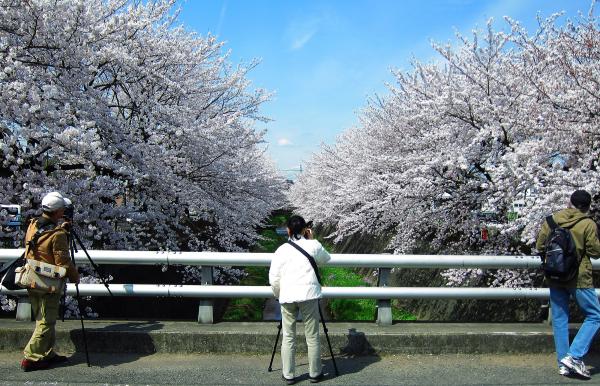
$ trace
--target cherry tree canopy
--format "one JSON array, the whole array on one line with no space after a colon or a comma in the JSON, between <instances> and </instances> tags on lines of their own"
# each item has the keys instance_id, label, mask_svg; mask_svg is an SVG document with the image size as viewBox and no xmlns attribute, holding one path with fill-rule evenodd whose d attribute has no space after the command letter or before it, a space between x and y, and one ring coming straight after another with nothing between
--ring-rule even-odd
<instances>
[{"instance_id":1,"label":"cherry tree canopy","mask_svg":"<svg viewBox=\"0 0 600 386\"><path fill-rule=\"evenodd\" d=\"M281 202L281 180L263 148L263 133L254 129L253 122L264 120L257 109L270 97L264 90L248 91L247 74L257 63L232 65L213 36L201 37L175 26L176 18L172 0L131 1L125 0L73 0L54 2L39 0L0 0L0 203L22 204L30 216L37 209L44 192L57 190L72 198L76 206L76 221L84 226L83 235L94 240L94 247L197 249L213 246L233 250L256 239L254 228Z\"/></svg>"},{"instance_id":2,"label":"cherry tree canopy","mask_svg":"<svg viewBox=\"0 0 600 386\"><path fill-rule=\"evenodd\" d=\"M571 191L581 187L597 195L600 191L600 177L597 169L600 152L600 32L592 9L587 17L560 24L558 14L540 22L539 30L530 35L518 22L507 18L507 31L494 31L491 20L486 31L476 31L471 39L460 35L457 46L435 46L441 57L437 64L414 63L414 69L408 73L394 72L396 80L385 97L370 99L360 115L360 124L339 137L334 146L324 146L310 161L290 193L290 199L304 216L335 227L337 240L356 233L375 234L392 232L395 236L389 247L397 253L421 252L440 253L528 253L544 216L565 206ZM494 280L525 280L502 270ZM479 231L485 227L497 230L497 234L483 241ZM507 220L517 201L526 205L517 209L518 218Z\"/></svg>"}]
</instances>

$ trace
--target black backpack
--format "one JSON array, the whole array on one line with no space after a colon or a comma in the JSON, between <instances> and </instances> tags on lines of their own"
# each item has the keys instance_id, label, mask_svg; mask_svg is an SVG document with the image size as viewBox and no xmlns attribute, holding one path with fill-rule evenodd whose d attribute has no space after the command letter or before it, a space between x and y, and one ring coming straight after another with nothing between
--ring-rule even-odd
<instances>
[{"instance_id":1,"label":"black backpack","mask_svg":"<svg viewBox=\"0 0 600 386\"><path fill-rule=\"evenodd\" d=\"M557 225L552 216L547 216L546 220L551 229L545 243L545 253L542 257L542 268L547 278L556 281L563 282L567 282L573 279L577 274L581 260L577 254L576 247L570 228L571 228L580 221L590 217L584 217L579 219L569 227L561 227Z\"/></svg>"}]
</instances>

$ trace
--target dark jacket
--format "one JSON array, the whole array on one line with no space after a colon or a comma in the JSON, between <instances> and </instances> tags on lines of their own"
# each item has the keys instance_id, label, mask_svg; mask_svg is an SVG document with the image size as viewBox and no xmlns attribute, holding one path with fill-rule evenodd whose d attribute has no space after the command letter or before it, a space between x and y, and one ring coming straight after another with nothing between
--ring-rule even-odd
<instances>
[{"instance_id":1,"label":"dark jacket","mask_svg":"<svg viewBox=\"0 0 600 386\"><path fill-rule=\"evenodd\" d=\"M600 242L598 239L596 223L591 219L584 219L573 225L578 220L589 215L574 208L567 208L553 214L553 218L557 225L566 228L573 226L570 229L575 243L578 256L581 260L578 273L570 282L559 282L552 280L548 280L548 286L553 287L576 288L593 288L592 275L592 266L590 258L600 258ZM545 253L545 242L550 233L550 227L545 219L537 238L536 247L540 254Z\"/></svg>"}]
</instances>

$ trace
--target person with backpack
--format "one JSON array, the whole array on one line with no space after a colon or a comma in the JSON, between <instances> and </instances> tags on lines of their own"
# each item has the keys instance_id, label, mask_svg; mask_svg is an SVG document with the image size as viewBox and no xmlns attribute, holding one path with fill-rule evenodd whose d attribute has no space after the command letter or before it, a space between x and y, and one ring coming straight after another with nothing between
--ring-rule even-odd
<instances>
[{"instance_id":1,"label":"person with backpack","mask_svg":"<svg viewBox=\"0 0 600 386\"><path fill-rule=\"evenodd\" d=\"M27 230L25 238L26 253L24 258L31 259L66 268L67 277L72 282L79 283L79 275L76 268L71 260L67 231L57 223L63 218L65 207L65 200L59 192L53 192L43 196L42 205L43 214L36 219L32 220ZM67 361L67 357L58 354L54 351L55 337L55 326L58 315L61 291L50 293L41 293L32 289L28 289L28 294L31 304L32 312L36 322L36 327L29 341L24 350L24 356L20 365L22 370L27 372L44 369L54 364Z\"/></svg>"},{"instance_id":2,"label":"person with backpack","mask_svg":"<svg viewBox=\"0 0 600 386\"><path fill-rule=\"evenodd\" d=\"M319 328L320 315L319 310L319 300L322 296L320 281L316 270L316 264L323 264L331 259L330 254L323 247L319 241L313 239L313 233L309 226L301 216L293 215L288 219L287 228L289 238L288 242L279 247L274 254L269 272L269 281L273 292L281 305L282 327L282 340L281 351L283 380L289 385L296 383L295 372L296 322L299 311L302 315L304 325L306 342L308 347L309 377L311 384L321 381L324 376L322 371Z\"/></svg>"},{"instance_id":3,"label":"person with backpack","mask_svg":"<svg viewBox=\"0 0 600 386\"><path fill-rule=\"evenodd\" d=\"M598 238L596 223L588 216L591 204L591 196L586 190L576 190L572 194L567 208L559 211L547 217L541 227L536 243L536 247L543 261L542 265L550 291L551 313L555 347L560 375L567 376L575 374L587 379L592 378L582 359L588 352L594 337L600 326L600 304L593 285L591 258L600 258L600 242ZM586 317L570 346L568 325L569 319L569 301L572 295Z\"/></svg>"}]
</instances>

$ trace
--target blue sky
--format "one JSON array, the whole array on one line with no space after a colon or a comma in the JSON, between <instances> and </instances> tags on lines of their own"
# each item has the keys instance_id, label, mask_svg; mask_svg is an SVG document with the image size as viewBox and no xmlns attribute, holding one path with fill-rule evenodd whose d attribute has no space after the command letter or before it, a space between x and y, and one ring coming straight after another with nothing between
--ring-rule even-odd
<instances>
[{"instance_id":1,"label":"blue sky","mask_svg":"<svg viewBox=\"0 0 600 386\"><path fill-rule=\"evenodd\" d=\"M236 63L260 59L261 63L249 75L253 88L263 88L275 93L274 98L263 106L262 113L274 121L256 127L267 130L268 151L282 173L292 178L295 173L288 170L297 168L319 149L321 143L334 143L336 136L348 128L358 124L358 114L370 96L387 94L385 83L393 81L390 72L391 67L409 71L412 57L426 62L438 59L429 42L454 42L456 30L468 35L474 27L485 27L487 19L493 17L497 28L506 27L502 17L506 15L522 22L531 31L535 29L538 11L543 17L559 11L565 11L565 17L577 17L578 10L587 13L591 4L591 0L370 0L180 0L180 21L189 29L204 35L210 33L226 43L225 49L231 51L231 62Z\"/></svg>"}]
</instances>

